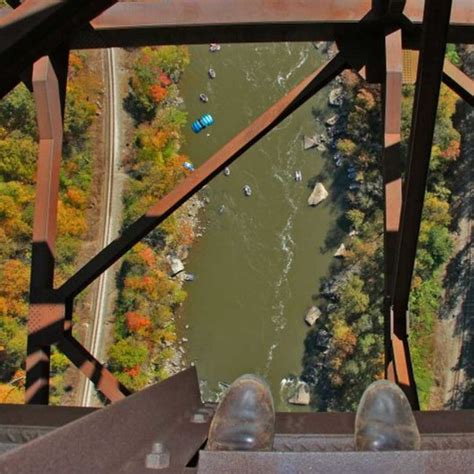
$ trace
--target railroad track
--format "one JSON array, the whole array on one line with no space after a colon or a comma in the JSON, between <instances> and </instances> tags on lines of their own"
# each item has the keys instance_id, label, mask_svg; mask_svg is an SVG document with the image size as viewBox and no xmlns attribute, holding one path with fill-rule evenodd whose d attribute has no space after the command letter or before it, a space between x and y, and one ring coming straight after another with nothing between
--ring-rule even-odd
<instances>
[{"instance_id":1,"label":"railroad track","mask_svg":"<svg viewBox=\"0 0 474 474\"><path fill-rule=\"evenodd\" d=\"M118 86L116 76L116 62L115 51L112 47L105 50L104 62L107 105L107 114L105 122L106 152L105 160L106 164L104 206L105 211L101 231L101 248L103 248L113 240L112 213L114 179L118 161L119 143L118 125L119 121L117 104L118 96ZM108 291L112 274L110 269L98 277L97 293L93 303L93 317L86 340L88 349L93 356L100 360L102 355L104 326L107 311ZM91 406L94 387L90 381L85 379L81 385L80 402L81 406Z\"/></svg>"}]
</instances>

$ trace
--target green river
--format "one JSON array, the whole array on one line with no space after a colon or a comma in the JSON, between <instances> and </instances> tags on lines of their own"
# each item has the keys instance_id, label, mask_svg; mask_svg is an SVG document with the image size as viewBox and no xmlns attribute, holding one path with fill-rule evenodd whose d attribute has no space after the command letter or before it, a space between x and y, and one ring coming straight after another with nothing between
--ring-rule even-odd
<instances>
[{"instance_id":1,"label":"green river","mask_svg":"<svg viewBox=\"0 0 474 474\"><path fill-rule=\"evenodd\" d=\"M283 400L281 388L287 376L300 374L307 326L304 317L319 286L320 279L327 274L337 242L325 249L328 233L341 213L336 203L338 193L326 172L321 180L331 196L316 208L309 207L307 201L312 183L331 159L328 153L302 149L302 135L324 131L324 121L335 112L327 106L327 87L230 166L231 176L220 175L200 193L210 201L201 212L202 237L196 241L186 263L186 271L196 275L195 282L184 284L188 296L178 323L179 335L190 340L185 346L188 363L194 361L198 369L204 397L210 399L241 374L250 372L263 375L271 385L277 410L300 410ZM323 59L317 49L310 43L293 44L223 45L220 52L210 53L207 45L190 47L191 62L181 82L181 89L189 116L184 151L197 167L268 107L319 65ZM204 112L212 114L216 124L196 136L189 125ZM253 192L251 197L244 196L242 187L249 184ZM199 101L200 92L210 97L207 105ZM301 170L303 182L295 182L295 170ZM216 78L212 80L208 77L208 67L215 69Z\"/></svg>"}]
</instances>

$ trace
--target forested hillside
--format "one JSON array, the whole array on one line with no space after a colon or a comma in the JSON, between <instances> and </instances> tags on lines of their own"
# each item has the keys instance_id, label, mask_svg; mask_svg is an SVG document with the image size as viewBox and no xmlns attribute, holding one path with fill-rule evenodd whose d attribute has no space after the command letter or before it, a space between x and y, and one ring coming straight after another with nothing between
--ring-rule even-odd
<instances>
[{"instance_id":1,"label":"forested hillside","mask_svg":"<svg viewBox=\"0 0 474 474\"><path fill-rule=\"evenodd\" d=\"M381 100L379 88L364 84L354 74L346 74L346 96L336 147L345 164L336 172L346 174L350 168L354 181L347 193L346 227L352 234L345 239L346 253L341 265L335 265L331 277L321 286L324 314L306 338L303 379L312 385L312 405L319 410L354 410L364 389L375 379L383 376L383 210ZM460 152L460 138L452 123L457 97L444 85L441 92L428 181L410 302L411 337L410 342L415 373L422 407L426 406L433 381L433 327L436 322L442 294L442 278L445 264L452 254L452 243L449 230L450 220L450 169ZM414 87L404 85L402 120L403 138L403 155L406 160Z\"/></svg>"},{"instance_id":2,"label":"forested hillside","mask_svg":"<svg viewBox=\"0 0 474 474\"><path fill-rule=\"evenodd\" d=\"M32 227L38 137L33 96L23 85L19 86L0 101L0 402L23 402L23 389L25 380L24 367L26 351L26 325L28 310L27 298L29 289ZM100 87L99 80L88 68L86 54L72 53L70 57L69 79L67 89L63 154L60 181L60 198L58 212L57 268L55 278L57 284L61 283L72 271L82 242L87 232L86 210L91 200L92 166L92 155L89 131L96 115ZM56 402L64 389L64 371L67 366L67 358L53 349L52 360L52 403Z\"/></svg>"}]
</instances>

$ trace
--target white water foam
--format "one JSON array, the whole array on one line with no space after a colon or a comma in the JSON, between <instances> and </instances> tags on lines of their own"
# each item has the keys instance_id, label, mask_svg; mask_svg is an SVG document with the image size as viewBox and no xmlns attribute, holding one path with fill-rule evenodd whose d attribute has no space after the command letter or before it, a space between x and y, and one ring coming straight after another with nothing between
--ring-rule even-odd
<instances>
[{"instance_id":1,"label":"white water foam","mask_svg":"<svg viewBox=\"0 0 474 474\"><path fill-rule=\"evenodd\" d=\"M309 56L308 51L300 51L299 54L299 61L293 68L292 67L288 73L284 74L280 71L278 75L276 81L280 87L282 87L286 86L287 82L295 72L303 66L307 60Z\"/></svg>"},{"instance_id":2,"label":"white water foam","mask_svg":"<svg viewBox=\"0 0 474 474\"><path fill-rule=\"evenodd\" d=\"M273 299L275 303L272 308L273 312L271 320L274 325L275 334L274 341L269 350L265 368L265 375L268 375L276 348L278 347L280 338L279 335L285 328L287 324L287 320L285 317L285 302L290 300L291 296L291 290L288 283L288 276L293 264L296 244L292 237L294 221L296 214L299 210L297 202L293 199L292 194L294 191L294 184L291 178L293 171L297 161L297 153L300 139L301 129L298 132L293 140L289 144L288 150L283 157L279 154L278 155L273 168L273 175L278 182L282 184L282 189L285 200L290 206L288 211L289 215L287 220L283 228L278 234L279 247L278 249L283 255L283 266L279 277L274 286L274 295Z\"/></svg>"}]
</instances>

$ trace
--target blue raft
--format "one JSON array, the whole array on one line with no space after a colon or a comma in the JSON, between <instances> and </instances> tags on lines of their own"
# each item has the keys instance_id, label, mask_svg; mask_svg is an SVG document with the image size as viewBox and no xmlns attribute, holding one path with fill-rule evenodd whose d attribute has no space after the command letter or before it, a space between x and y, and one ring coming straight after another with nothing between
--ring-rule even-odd
<instances>
[{"instance_id":1,"label":"blue raft","mask_svg":"<svg viewBox=\"0 0 474 474\"><path fill-rule=\"evenodd\" d=\"M209 114L203 114L199 119L195 120L192 124L192 129L194 133L198 133L202 131L204 129L214 124L214 120L212 116Z\"/></svg>"}]
</instances>

